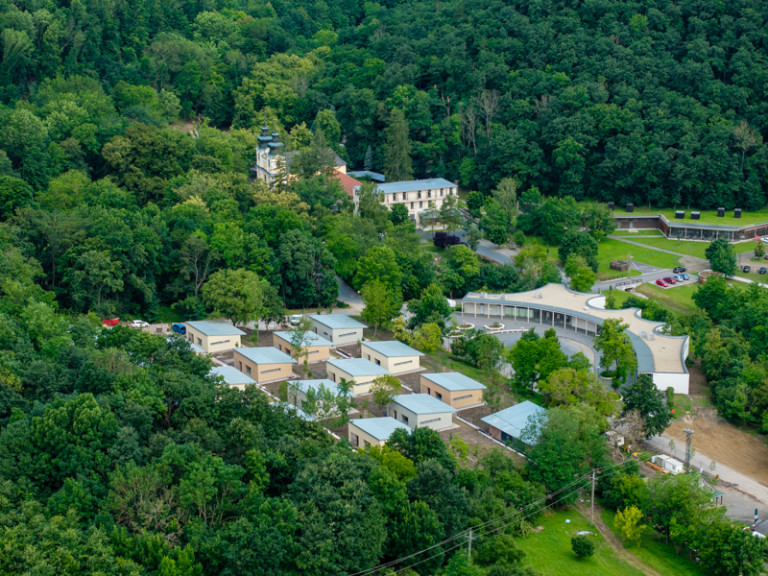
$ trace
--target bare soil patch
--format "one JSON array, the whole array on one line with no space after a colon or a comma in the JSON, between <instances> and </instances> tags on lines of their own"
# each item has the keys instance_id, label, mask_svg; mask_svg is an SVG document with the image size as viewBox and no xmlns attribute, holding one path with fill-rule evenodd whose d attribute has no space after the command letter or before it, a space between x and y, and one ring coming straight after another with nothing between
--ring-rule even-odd
<instances>
[{"instance_id":1,"label":"bare soil patch","mask_svg":"<svg viewBox=\"0 0 768 576\"><path fill-rule=\"evenodd\" d=\"M699 409L696 416L688 415L682 419L674 421L665 432L674 438L680 451L684 451L685 441L684 428L694 429L693 446L709 457L750 477L764 486L768 486L768 478L765 473L768 468L768 446L764 440L749 434L719 418L714 409Z\"/></svg>"}]
</instances>

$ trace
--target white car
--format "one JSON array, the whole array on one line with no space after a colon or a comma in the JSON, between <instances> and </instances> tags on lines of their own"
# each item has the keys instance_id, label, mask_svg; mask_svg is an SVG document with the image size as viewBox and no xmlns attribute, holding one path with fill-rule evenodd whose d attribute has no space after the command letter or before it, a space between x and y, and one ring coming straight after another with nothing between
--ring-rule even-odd
<instances>
[{"instance_id":1,"label":"white car","mask_svg":"<svg viewBox=\"0 0 768 576\"><path fill-rule=\"evenodd\" d=\"M131 326L134 328L141 329L146 328L150 325L147 322L139 319L136 319L131 322Z\"/></svg>"}]
</instances>

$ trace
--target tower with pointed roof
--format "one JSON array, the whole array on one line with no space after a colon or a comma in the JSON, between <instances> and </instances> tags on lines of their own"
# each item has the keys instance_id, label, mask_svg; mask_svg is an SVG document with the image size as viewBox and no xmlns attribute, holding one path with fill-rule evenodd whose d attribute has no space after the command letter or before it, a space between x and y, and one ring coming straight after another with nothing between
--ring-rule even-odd
<instances>
[{"instance_id":1,"label":"tower with pointed roof","mask_svg":"<svg viewBox=\"0 0 768 576\"><path fill-rule=\"evenodd\" d=\"M257 137L258 145L256 151L256 163L251 169L254 177L265 182L270 186L274 186L274 184L285 177L286 164L285 159L285 148L284 144L280 139L279 133L275 130L270 134L268 127L265 123L262 127L261 134Z\"/></svg>"}]
</instances>

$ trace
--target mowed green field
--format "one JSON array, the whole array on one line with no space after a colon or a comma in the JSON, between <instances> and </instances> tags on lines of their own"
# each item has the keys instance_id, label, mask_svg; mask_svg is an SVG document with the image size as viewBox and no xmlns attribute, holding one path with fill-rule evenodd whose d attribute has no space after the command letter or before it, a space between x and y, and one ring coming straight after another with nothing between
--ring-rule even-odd
<instances>
[{"instance_id":1,"label":"mowed green field","mask_svg":"<svg viewBox=\"0 0 768 576\"><path fill-rule=\"evenodd\" d=\"M673 268L679 264L679 256L662 252L650 246L638 246L617 240L608 238L601 241L598 247L599 266L598 271L598 279L606 279L621 276L621 272L610 269L610 261L615 260L629 260L664 268ZM639 271L633 271L633 275L638 275Z\"/></svg>"},{"instance_id":2,"label":"mowed green field","mask_svg":"<svg viewBox=\"0 0 768 576\"><path fill-rule=\"evenodd\" d=\"M577 510L565 509L567 510L546 513L534 522L534 526L544 526L542 530L526 538L517 540L518 544L526 553L525 563L537 570L543 576L641 576L642 573L623 561L598 532L596 529L590 527L586 519ZM594 556L580 561L571 550L571 539L578 531L591 530L595 535L590 537L597 547Z\"/></svg>"},{"instance_id":3,"label":"mowed green field","mask_svg":"<svg viewBox=\"0 0 768 576\"><path fill-rule=\"evenodd\" d=\"M695 281L687 284L665 288L660 287L654 284L646 283L635 288L636 292L640 293L657 302L675 310L686 313L692 313L696 311L696 306L693 297L699 286Z\"/></svg>"},{"instance_id":4,"label":"mowed green field","mask_svg":"<svg viewBox=\"0 0 768 576\"><path fill-rule=\"evenodd\" d=\"M630 238L634 241L649 247L672 251L684 255L706 259L705 251L710 246L709 242L679 240L669 239L662 237L657 238L642 237ZM755 241L732 244L735 254L743 254L753 252L755 247Z\"/></svg>"},{"instance_id":5,"label":"mowed green field","mask_svg":"<svg viewBox=\"0 0 768 576\"><path fill-rule=\"evenodd\" d=\"M678 576L707 576L707 572L694 562L683 555L676 554L673 546L664 542L662 534L650 529L645 532L638 546L632 545L627 549L645 564L660 573ZM616 533L614 526L615 511L603 510L602 517L606 525Z\"/></svg>"}]
</instances>

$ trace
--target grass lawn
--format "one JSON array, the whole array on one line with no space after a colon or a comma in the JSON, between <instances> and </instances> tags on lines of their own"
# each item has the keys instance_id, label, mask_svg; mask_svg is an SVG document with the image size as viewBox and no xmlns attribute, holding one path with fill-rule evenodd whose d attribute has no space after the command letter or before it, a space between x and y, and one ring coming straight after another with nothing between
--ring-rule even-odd
<instances>
[{"instance_id":1,"label":"grass lawn","mask_svg":"<svg viewBox=\"0 0 768 576\"><path fill-rule=\"evenodd\" d=\"M679 257L661 252L651 247L646 248L629 244L619 240L609 239L604 239L599 243L598 254L599 263L598 274L598 279L605 279L619 277L623 274L610 268L610 261L615 260L632 260L665 268L673 268L679 264ZM633 275L638 275L639 271L632 270Z\"/></svg>"},{"instance_id":2,"label":"grass lawn","mask_svg":"<svg viewBox=\"0 0 768 576\"><path fill-rule=\"evenodd\" d=\"M668 250L681 254L706 259L705 251L710 246L709 242L668 239L664 237L654 238L648 238L638 237L633 240L646 246ZM753 252L755 244L754 242L746 242L732 245L736 254L741 254Z\"/></svg>"},{"instance_id":3,"label":"grass lawn","mask_svg":"<svg viewBox=\"0 0 768 576\"><path fill-rule=\"evenodd\" d=\"M703 224L715 224L731 226L745 226L764 222L768 222L768 207L758 211L742 211L742 218L739 219L733 218L733 210L726 210L724 218L718 218L716 210L700 210L701 216L699 221L690 220L690 214L691 210L686 210L686 216L685 220L675 220L675 208L649 208L640 206L636 206L632 214L628 213L624 210L615 210L614 214L619 216L638 215L657 215L662 214L671 222L689 222ZM681 210L684 208L677 208Z\"/></svg>"},{"instance_id":4,"label":"grass lawn","mask_svg":"<svg viewBox=\"0 0 768 576\"><path fill-rule=\"evenodd\" d=\"M663 238L665 237L661 231L657 229L618 229L610 233L611 236L626 237L634 237L638 238L649 237L659 237Z\"/></svg>"},{"instance_id":5,"label":"grass lawn","mask_svg":"<svg viewBox=\"0 0 768 576\"><path fill-rule=\"evenodd\" d=\"M685 285L668 288L663 288L656 285L646 283L637 287L635 291L641 293L657 302L675 310L686 313L690 313L695 312L696 306L693 300L693 295L698 289L698 284L694 282Z\"/></svg>"},{"instance_id":6,"label":"grass lawn","mask_svg":"<svg viewBox=\"0 0 768 576\"><path fill-rule=\"evenodd\" d=\"M631 545L626 549L647 565L660 573L678 576L707 576L707 572L694 562L690 560L684 555L680 555L676 553L673 545L665 543L662 535L652 530L647 530L641 540L641 546ZM602 519L608 527L614 529L615 512L607 510L602 510Z\"/></svg>"},{"instance_id":7,"label":"grass lawn","mask_svg":"<svg viewBox=\"0 0 768 576\"><path fill-rule=\"evenodd\" d=\"M602 294L607 296L610 293L612 293L615 302L618 307L617 309L623 309L627 300L634 295L634 293L621 290L607 290L602 292Z\"/></svg>"},{"instance_id":8,"label":"grass lawn","mask_svg":"<svg viewBox=\"0 0 768 576\"><path fill-rule=\"evenodd\" d=\"M643 574L621 560L611 547L595 529L590 527L586 519L575 509L547 513L535 521L533 525L544 526L543 530L523 539L518 539L517 543L526 553L526 562L544 576L639 576ZM581 530L590 530L596 534L590 537L595 544L595 555L583 560L578 560L571 548L571 537ZM566 519L570 519L570 523L565 523Z\"/></svg>"}]
</instances>

